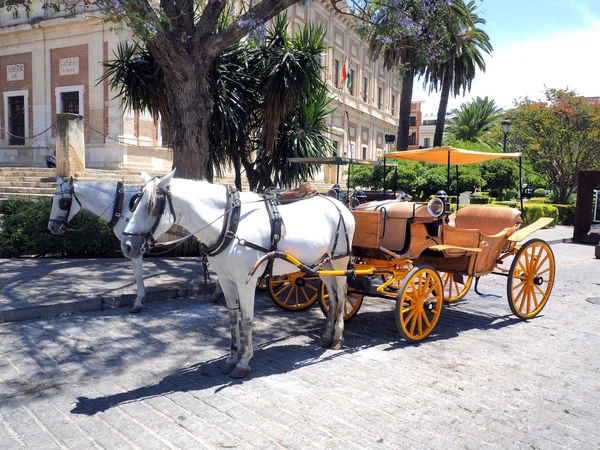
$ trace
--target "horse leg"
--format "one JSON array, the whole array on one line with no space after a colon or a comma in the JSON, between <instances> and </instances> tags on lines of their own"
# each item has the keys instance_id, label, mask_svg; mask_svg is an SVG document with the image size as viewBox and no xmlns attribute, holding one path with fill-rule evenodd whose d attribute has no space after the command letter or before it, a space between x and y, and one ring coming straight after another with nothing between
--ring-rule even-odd
<instances>
[{"instance_id":1,"label":"horse leg","mask_svg":"<svg viewBox=\"0 0 600 450\"><path fill-rule=\"evenodd\" d=\"M236 285L226 280L222 285L223 291L226 301L226 305L228 312L231 334L231 342L230 353L224 364L221 367L220 371L224 374L231 374L235 369L240 357L240 349L241 345L240 338L239 315L240 310L237 290Z\"/></svg>"},{"instance_id":2,"label":"horse leg","mask_svg":"<svg viewBox=\"0 0 600 450\"><path fill-rule=\"evenodd\" d=\"M333 342L335 319L337 307L337 297L335 292L336 288L335 278L330 276L322 276L322 281L325 283L329 297L329 309L327 317L325 330L320 340L320 347L330 347Z\"/></svg>"},{"instance_id":3,"label":"horse leg","mask_svg":"<svg viewBox=\"0 0 600 450\"><path fill-rule=\"evenodd\" d=\"M243 378L249 374L251 369L249 365L249 361L253 356L253 345L252 336L256 282L251 282L247 284L238 284L238 290L240 301L241 322L243 331L242 352L241 358L230 376L237 379Z\"/></svg>"},{"instance_id":4,"label":"horse leg","mask_svg":"<svg viewBox=\"0 0 600 450\"><path fill-rule=\"evenodd\" d=\"M220 284L218 280L217 280L215 284L215 289L211 298L211 301L215 303L219 303L219 302L224 296L224 294Z\"/></svg>"},{"instance_id":5,"label":"horse leg","mask_svg":"<svg viewBox=\"0 0 600 450\"><path fill-rule=\"evenodd\" d=\"M335 295L337 299L337 305L340 305L337 309L337 317L335 317L335 329L331 348L338 350L342 348L344 343L343 333L344 329L344 316L347 288L347 281L345 276L334 277L335 291ZM346 258L332 261L333 270L343 270L347 269L348 259Z\"/></svg>"},{"instance_id":6,"label":"horse leg","mask_svg":"<svg viewBox=\"0 0 600 450\"><path fill-rule=\"evenodd\" d=\"M143 280L142 257L130 260L132 264L135 280L136 281L137 295L133 305L129 312L132 313L138 313L142 311L143 307L143 302L145 299L145 288Z\"/></svg>"}]
</instances>

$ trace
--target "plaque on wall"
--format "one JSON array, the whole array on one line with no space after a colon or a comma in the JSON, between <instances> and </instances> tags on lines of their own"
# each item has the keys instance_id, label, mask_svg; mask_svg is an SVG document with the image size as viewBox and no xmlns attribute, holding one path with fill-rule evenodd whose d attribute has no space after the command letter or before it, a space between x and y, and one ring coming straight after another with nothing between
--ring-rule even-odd
<instances>
[{"instance_id":1,"label":"plaque on wall","mask_svg":"<svg viewBox=\"0 0 600 450\"><path fill-rule=\"evenodd\" d=\"M7 81L13 81L24 80L25 76L25 69L24 64L9 64L11 65L7 65Z\"/></svg>"},{"instance_id":2,"label":"plaque on wall","mask_svg":"<svg viewBox=\"0 0 600 450\"><path fill-rule=\"evenodd\" d=\"M65 58L59 59L59 76L68 75L74 75L79 74L79 57L71 57L69 58Z\"/></svg>"}]
</instances>

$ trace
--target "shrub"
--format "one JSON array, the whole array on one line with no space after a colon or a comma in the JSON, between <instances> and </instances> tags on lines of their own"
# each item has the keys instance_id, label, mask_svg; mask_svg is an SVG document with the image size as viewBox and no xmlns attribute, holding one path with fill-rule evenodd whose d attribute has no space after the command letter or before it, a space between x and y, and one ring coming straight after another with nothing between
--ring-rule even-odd
<instances>
[{"instance_id":1,"label":"shrub","mask_svg":"<svg viewBox=\"0 0 600 450\"><path fill-rule=\"evenodd\" d=\"M550 203L552 202L548 201L546 197L533 197L528 200L529 203L536 204Z\"/></svg>"},{"instance_id":2,"label":"shrub","mask_svg":"<svg viewBox=\"0 0 600 450\"><path fill-rule=\"evenodd\" d=\"M488 196L482 195L471 195L470 198L470 203L473 204L489 204L492 202L492 198Z\"/></svg>"},{"instance_id":3,"label":"shrub","mask_svg":"<svg viewBox=\"0 0 600 450\"><path fill-rule=\"evenodd\" d=\"M551 206L557 207L558 213L558 225L567 225L571 226L574 225L575 209L575 205L565 205L555 204Z\"/></svg>"},{"instance_id":4,"label":"shrub","mask_svg":"<svg viewBox=\"0 0 600 450\"><path fill-rule=\"evenodd\" d=\"M503 206L515 208L519 209L520 207L519 203L515 201L502 201L500 202L496 202L491 206Z\"/></svg>"},{"instance_id":5,"label":"shrub","mask_svg":"<svg viewBox=\"0 0 600 450\"><path fill-rule=\"evenodd\" d=\"M546 190L542 188L536 188L533 193L533 197L546 197Z\"/></svg>"},{"instance_id":6,"label":"shrub","mask_svg":"<svg viewBox=\"0 0 600 450\"><path fill-rule=\"evenodd\" d=\"M84 231L67 233L62 235L53 235L47 228L51 205L48 199L39 200L17 199L12 199L4 202L0 208L2 215L0 219L0 257L39 256L86 257L114 257L120 255L120 243L115 237L112 230L107 227L104 220L87 211L81 211L70 223L71 227L76 230L86 227Z\"/></svg>"},{"instance_id":7,"label":"shrub","mask_svg":"<svg viewBox=\"0 0 600 450\"><path fill-rule=\"evenodd\" d=\"M518 191L515 189L509 188L504 191L504 199L505 201L509 201L513 199L517 198Z\"/></svg>"},{"instance_id":8,"label":"shrub","mask_svg":"<svg viewBox=\"0 0 600 450\"><path fill-rule=\"evenodd\" d=\"M554 205L546 204L524 204L524 216L523 221L525 226L533 223L537 220L542 217L549 217L555 220L547 227L553 227L557 224L559 216L558 209Z\"/></svg>"}]
</instances>

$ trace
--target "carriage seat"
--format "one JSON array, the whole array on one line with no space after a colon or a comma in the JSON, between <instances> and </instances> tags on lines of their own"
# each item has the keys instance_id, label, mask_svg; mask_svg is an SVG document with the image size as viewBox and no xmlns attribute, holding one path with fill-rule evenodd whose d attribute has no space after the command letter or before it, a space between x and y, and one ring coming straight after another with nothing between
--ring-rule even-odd
<instances>
[{"instance_id":1,"label":"carriage seat","mask_svg":"<svg viewBox=\"0 0 600 450\"><path fill-rule=\"evenodd\" d=\"M355 246L375 248L380 246L395 252L405 251L407 246L410 242L411 236L408 232L408 220L413 218L415 222L432 222L436 220L427 210L427 204L410 202L393 201L374 201L363 204L352 210L357 223L356 229L359 230L354 237ZM380 228L377 230L369 230L375 223Z\"/></svg>"},{"instance_id":2,"label":"carriage seat","mask_svg":"<svg viewBox=\"0 0 600 450\"><path fill-rule=\"evenodd\" d=\"M494 236L504 232L508 229L518 226L522 223L522 216L519 210L511 208L492 206L478 206L474 205L465 207L460 209L450 217L450 221L454 218L455 228L478 230L489 236Z\"/></svg>"}]
</instances>

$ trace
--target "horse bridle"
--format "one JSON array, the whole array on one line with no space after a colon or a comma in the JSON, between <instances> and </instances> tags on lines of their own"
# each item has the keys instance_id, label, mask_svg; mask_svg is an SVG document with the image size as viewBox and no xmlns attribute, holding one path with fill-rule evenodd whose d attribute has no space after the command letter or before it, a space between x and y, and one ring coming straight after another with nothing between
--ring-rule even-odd
<instances>
[{"instance_id":1,"label":"horse bridle","mask_svg":"<svg viewBox=\"0 0 600 450\"><path fill-rule=\"evenodd\" d=\"M66 211L66 215L60 220L56 219L49 219L50 222L55 222L60 224L59 231L68 230L68 226L69 218L71 211L73 200L74 198L82 209L81 203L75 194L73 179L72 177L67 181L61 183L59 187L62 189L60 191L61 197L59 200L59 209L62 211ZM69 184L69 197L65 197L65 191L62 186L67 183ZM54 195L52 198L52 204L54 199Z\"/></svg>"},{"instance_id":2,"label":"horse bridle","mask_svg":"<svg viewBox=\"0 0 600 450\"><path fill-rule=\"evenodd\" d=\"M124 236L137 237L142 237L144 241L139 251L143 254L156 243L156 239L154 238L154 234L159 225L165 210L166 204L168 202L171 215L173 216L174 224L176 221L176 216L171 197L170 186L167 186L166 190L159 189L158 187L156 193L157 203L153 210L149 212L152 216L158 211L156 215L156 219L152 227L148 233L135 233L122 231ZM129 207L132 212L136 209L140 201L144 194L143 192L144 186L142 186L141 192L132 197Z\"/></svg>"}]
</instances>

